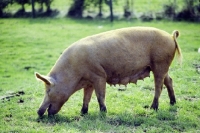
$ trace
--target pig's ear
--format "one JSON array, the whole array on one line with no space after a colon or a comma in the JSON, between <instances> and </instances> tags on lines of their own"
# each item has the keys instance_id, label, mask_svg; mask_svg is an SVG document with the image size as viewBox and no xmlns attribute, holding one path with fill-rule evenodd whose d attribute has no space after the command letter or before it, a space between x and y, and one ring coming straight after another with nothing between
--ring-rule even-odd
<instances>
[{"instance_id":1,"label":"pig's ear","mask_svg":"<svg viewBox=\"0 0 200 133\"><path fill-rule=\"evenodd\" d=\"M54 80L50 77L42 75L36 72L35 73L35 77L40 80L42 80L45 84L50 85L54 85Z\"/></svg>"}]
</instances>

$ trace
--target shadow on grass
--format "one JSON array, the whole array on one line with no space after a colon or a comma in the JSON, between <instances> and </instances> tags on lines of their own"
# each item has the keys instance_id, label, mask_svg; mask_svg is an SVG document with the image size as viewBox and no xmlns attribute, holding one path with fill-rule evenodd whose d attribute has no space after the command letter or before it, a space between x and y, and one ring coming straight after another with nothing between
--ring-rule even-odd
<instances>
[{"instance_id":1,"label":"shadow on grass","mask_svg":"<svg viewBox=\"0 0 200 133\"><path fill-rule=\"evenodd\" d=\"M149 127L155 127L160 126L162 127L164 121L166 127L172 128L172 130L183 131L184 131L184 127L185 125L177 122L177 111L178 107L176 106L172 106L167 110L162 110L156 111L158 112L148 109L146 109L146 113L142 114L135 114L131 112L122 112L118 114L114 113L111 115L112 114L98 113L91 113L84 116L77 115L77 116L66 117L62 115L58 115L47 117L49 116L44 116L40 118L37 118L37 122L54 126L54 125L58 124L71 125L73 129L76 125L78 130L84 131L98 129L102 131L107 131L110 129L117 128L122 126L126 128L134 128L138 127L142 128L145 127L144 131L148 130L146 128ZM178 127L182 127L183 128L178 128Z\"/></svg>"},{"instance_id":2,"label":"shadow on grass","mask_svg":"<svg viewBox=\"0 0 200 133\"><path fill-rule=\"evenodd\" d=\"M175 106L170 106L168 109L155 111L148 108L144 113L135 112L126 112L116 113L114 112L106 114L104 113L96 113L92 112L84 116L77 115L68 117L61 115L58 114L50 117L46 116L39 118L38 117L36 121L45 125L52 125L50 126L59 125L64 125L64 127L69 128L76 129L80 131L86 132L87 131L98 131L96 130L103 132L111 131L118 132L119 129L121 133L122 132L129 132L126 130L130 130L130 132L134 129L140 129L140 131L146 132L151 131L153 132L159 130L159 132L167 131L171 132L173 131L180 132L184 132L189 130L192 129L194 130L198 128L198 122L191 120L193 119L188 119L188 116L182 115L180 117L179 110L178 112L179 108L176 104Z\"/></svg>"}]
</instances>

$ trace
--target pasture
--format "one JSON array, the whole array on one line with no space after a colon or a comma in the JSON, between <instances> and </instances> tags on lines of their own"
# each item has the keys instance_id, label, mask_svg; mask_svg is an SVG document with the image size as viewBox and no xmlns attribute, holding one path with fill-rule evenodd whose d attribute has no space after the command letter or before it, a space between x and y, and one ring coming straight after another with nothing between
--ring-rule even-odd
<instances>
[{"instance_id":1,"label":"pasture","mask_svg":"<svg viewBox=\"0 0 200 133\"><path fill-rule=\"evenodd\" d=\"M35 19L0 19L0 113L0 132L85 132L89 133L96 132L183 132L200 132L200 53L197 52L200 45L200 25L196 23L163 21L142 22L137 20L131 21L116 21L112 24L105 20L93 20L95 21L60 18L55 19L45 18L39 18ZM89 114L85 116L80 116L80 111L82 104L82 99L83 95L81 90L72 95L62 108L60 112L53 117L48 118L46 113L42 118L38 118L36 111L43 99L44 95L44 88L43 83L36 80L34 76L34 72L39 72L42 74L47 74L64 49L74 42L84 37L105 31L125 27L130 27L132 26L152 26L166 31L170 33L174 30L179 30L180 36L177 40L182 50L183 58L182 66L178 64L175 58L170 68L169 74L172 78L177 102L174 106L170 106L167 91L164 87L161 95L159 109L157 112L149 108L153 99L154 93L154 89L153 76L137 83L137 85L133 84L129 84L125 90L119 91L119 87L111 86L107 85L106 103L108 111L106 115L99 113L99 107L95 96L93 93L89 108Z\"/></svg>"}]
</instances>

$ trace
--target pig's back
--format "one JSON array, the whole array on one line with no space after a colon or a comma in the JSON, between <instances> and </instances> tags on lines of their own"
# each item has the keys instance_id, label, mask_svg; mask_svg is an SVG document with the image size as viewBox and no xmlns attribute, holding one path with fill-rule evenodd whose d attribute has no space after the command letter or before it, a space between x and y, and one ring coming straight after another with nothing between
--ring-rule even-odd
<instances>
[{"instance_id":1,"label":"pig's back","mask_svg":"<svg viewBox=\"0 0 200 133\"><path fill-rule=\"evenodd\" d=\"M138 27L140 28L126 28L118 30L111 31L103 33L88 37L83 39L78 42L77 47L80 47L79 53L81 57L85 58L90 61L94 63L97 62L101 64L102 66L108 70L116 71L120 72L128 69L132 69L133 67L137 68L141 68L141 66L150 65L151 55L152 50L155 45L159 45L157 43L158 38L160 38L159 41L162 40L163 36L169 36L169 34L161 31L154 28L144 28Z\"/></svg>"}]
</instances>

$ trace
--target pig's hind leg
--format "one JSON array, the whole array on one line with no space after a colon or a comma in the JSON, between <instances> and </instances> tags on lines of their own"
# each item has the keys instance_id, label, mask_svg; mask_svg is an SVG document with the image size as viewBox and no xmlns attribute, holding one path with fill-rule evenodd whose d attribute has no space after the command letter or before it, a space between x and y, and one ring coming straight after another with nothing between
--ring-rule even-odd
<instances>
[{"instance_id":1,"label":"pig's hind leg","mask_svg":"<svg viewBox=\"0 0 200 133\"><path fill-rule=\"evenodd\" d=\"M167 87L168 93L170 100L170 104L173 105L176 103L175 94L174 93L172 80L168 74L167 74L164 80L164 85Z\"/></svg>"},{"instance_id":2,"label":"pig's hind leg","mask_svg":"<svg viewBox=\"0 0 200 133\"><path fill-rule=\"evenodd\" d=\"M160 76L162 77L154 76L155 88L155 93L153 101L151 107L152 108L155 110L158 110L159 102L159 98L162 91L163 81L164 81L164 77Z\"/></svg>"},{"instance_id":3,"label":"pig's hind leg","mask_svg":"<svg viewBox=\"0 0 200 133\"><path fill-rule=\"evenodd\" d=\"M91 99L92 94L94 89L92 86L86 86L88 87L84 88L84 94L83 103L81 111L81 115L87 114L88 113L88 109L89 103Z\"/></svg>"},{"instance_id":4,"label":"pig's hind leg","mask_svg":"<svg viewBox=\"0 0 200 133\"><path fill-rule=\"evenodd\" d=\"M155 93L153 101L151 107L152 108L155 110L158 110L159 102L159 98L162 91L163 83L164 85L164 80L167 74L169 66L168 68L166 64L155 64L152 68L152 69L154 76L155 89Z\"/></svg>"}]
</instances>

